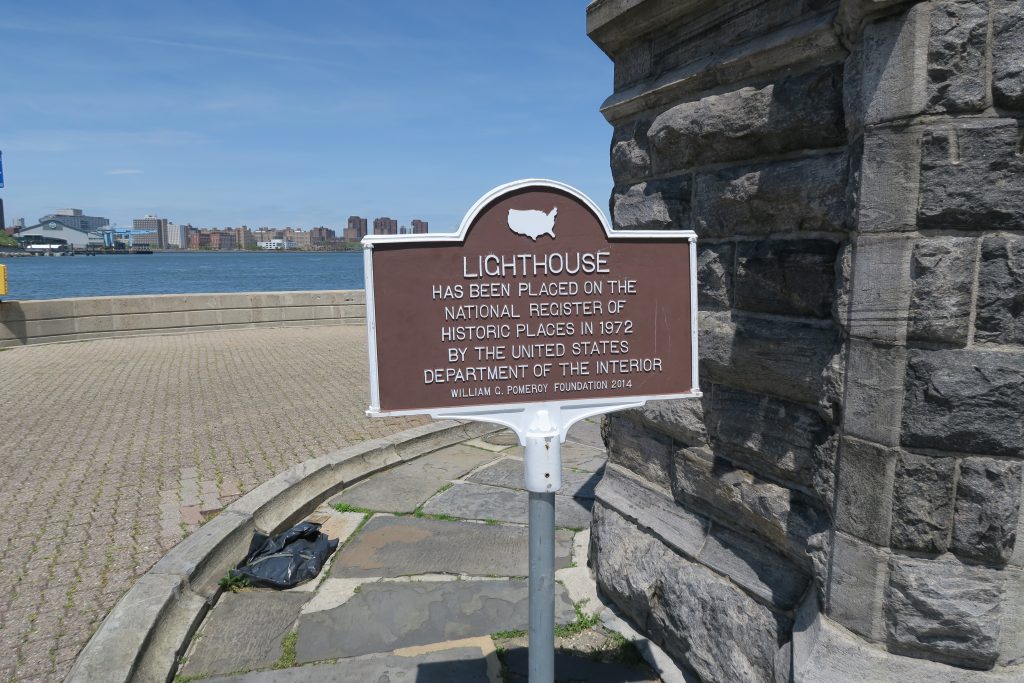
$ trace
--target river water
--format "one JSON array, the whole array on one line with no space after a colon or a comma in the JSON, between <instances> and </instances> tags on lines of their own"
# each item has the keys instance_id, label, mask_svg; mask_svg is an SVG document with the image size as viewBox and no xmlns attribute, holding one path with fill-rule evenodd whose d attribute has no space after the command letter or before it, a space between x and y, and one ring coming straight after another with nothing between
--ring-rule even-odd
<instances>
[{"instance_id":1,"label":"river water","mask_svg":"<svg viewBox=\"0 0 1024 683\"><path fill-rule=\"evenodd\" d=\"M9 293L4 300L19 300L118 295L256 291L360 289L364 288L362 251L354 252L173 252L147 254L2 258L0 264L7 265Z\"/></svg>"}]
</instances>

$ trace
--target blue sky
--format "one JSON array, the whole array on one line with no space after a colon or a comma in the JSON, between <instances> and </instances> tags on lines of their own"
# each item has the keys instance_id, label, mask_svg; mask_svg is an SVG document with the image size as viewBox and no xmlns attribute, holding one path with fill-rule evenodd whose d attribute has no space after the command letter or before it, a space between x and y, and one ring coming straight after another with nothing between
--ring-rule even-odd
<instances>
[{"instance_id":1,"label":"blue sky","mask_svg":"<svg viewBox=\"0 0 1024 683\"><path fill-rule=\"evenodd\" d=\"M1 190L9 224L16 215L30 222L58 207L76 207L124 225L148 212L198 226L341 226L350 214L429 220L432 230L452 229L477 197L498 184L525 177L548 177L575 185L604 207L612 186L607 162L611 129L598 110L612 86L611 61L586 37L584 0L493 2L373 2L312 0L300 3L231 0L212 2L8 2L0 19L3 64L0 68L0 140L7 188Z\"/></svg>"}]
</instances>

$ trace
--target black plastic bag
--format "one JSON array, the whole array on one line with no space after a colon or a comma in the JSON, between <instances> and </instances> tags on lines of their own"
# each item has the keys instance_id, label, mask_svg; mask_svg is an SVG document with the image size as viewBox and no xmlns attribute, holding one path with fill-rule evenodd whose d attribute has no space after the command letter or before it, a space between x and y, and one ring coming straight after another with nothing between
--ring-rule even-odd
<instances>
[{"instance_id":1,"label":"black plastic bag","mask_svg":"<svg viewBox=\"0 0 1024 683\"><path fill-rule=\"evenodd\" d=\"M254 586L283 589L292 587L316 577L327 559L338 546L338 540L331 540L321 532L319 524L303 522L280 534L272 537L255 531L248 554L238 568L230 572L233 577L244 577Z\"/></svg>"}]
</instances>

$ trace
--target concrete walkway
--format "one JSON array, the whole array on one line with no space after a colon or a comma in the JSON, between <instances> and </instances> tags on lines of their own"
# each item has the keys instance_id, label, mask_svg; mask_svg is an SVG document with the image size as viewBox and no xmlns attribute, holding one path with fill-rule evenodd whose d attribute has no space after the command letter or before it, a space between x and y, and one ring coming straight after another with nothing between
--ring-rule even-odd
<instances>
[{"instance_id":1,"label":"concrete walkway","mask_svg":"<svg viewBox=\"0 0 1024 683\"><path fill-rule=\"evenodd\" d=\"M526 680L528 655L525 632L528 623L526 493L522 489L522 450L506 430L437 451L356 484L316 511L309 519L322 524L321 531L340 541L339 549L317 579L287 591L248 589L224 593L203 622L178 672L179 680L251 683L262 681L355 681L400 680L489 683ZM589 681L658 681L629 642L602 626L596 615L602 611L586 562L592 495L603 471L605 456L596 421L576 425L563 448L564 486L556 497L556 621L559 629L556 680Z\"/></svg>"},{"instance_id":2,"label":"concrete walkway","mask_svg":"<svg viewBox=\"0 0 1024 683\"><path fill-rule=\"evenodd\" d=\"M381 437L428 421L420 418L368 419L362 414L368 400L365 327L338 327L259 329L92 341L11 349L0 352L0 646L0 681L51 681L64 679L76 656L118 598L168 550L232 500L294 464L368 439Z\"/></svg>"}]
</instances>

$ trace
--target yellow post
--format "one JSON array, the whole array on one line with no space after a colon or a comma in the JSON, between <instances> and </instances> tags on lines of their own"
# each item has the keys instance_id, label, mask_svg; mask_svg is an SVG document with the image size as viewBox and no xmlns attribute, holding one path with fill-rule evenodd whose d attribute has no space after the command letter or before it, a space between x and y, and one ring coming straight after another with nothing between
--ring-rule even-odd
<instances>
[{"instance_id":1,"label":"yellow post","mask_svg":"<svg viewBox=\"0 0 1024 683\"><path fill-rule=\"evenodd\" d=\"M0 296L4 296L8 293L7 276L7 269L6 265L0 264Z\"/></svg>"}]
</instances>

